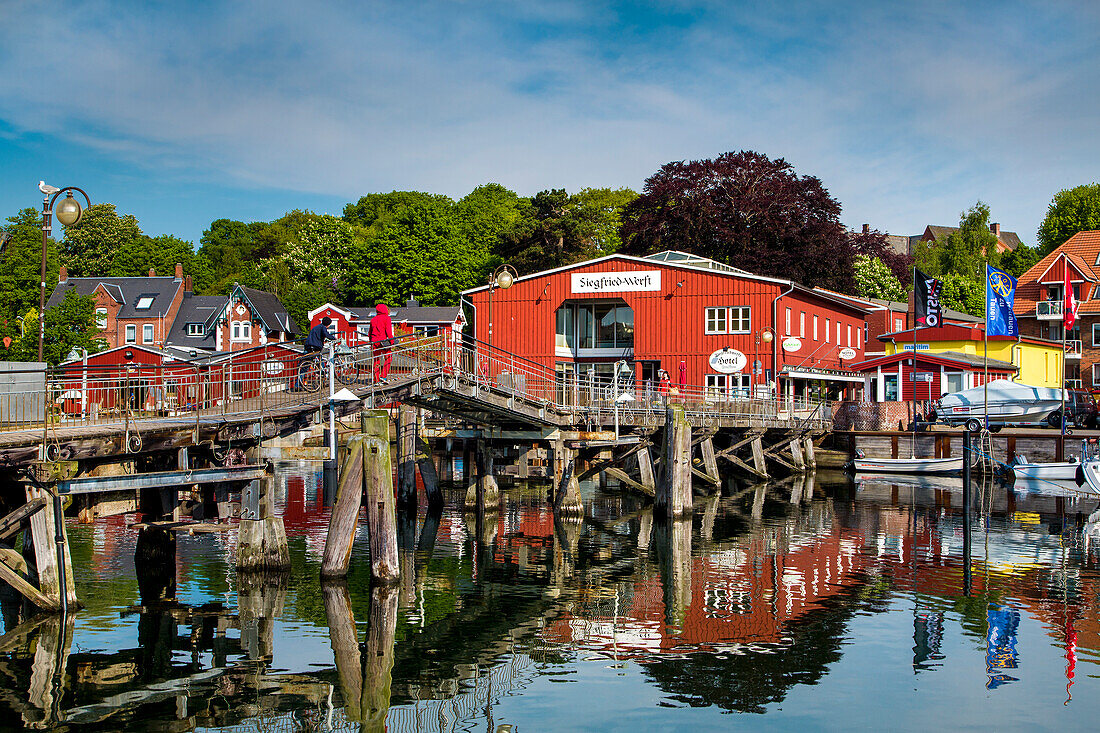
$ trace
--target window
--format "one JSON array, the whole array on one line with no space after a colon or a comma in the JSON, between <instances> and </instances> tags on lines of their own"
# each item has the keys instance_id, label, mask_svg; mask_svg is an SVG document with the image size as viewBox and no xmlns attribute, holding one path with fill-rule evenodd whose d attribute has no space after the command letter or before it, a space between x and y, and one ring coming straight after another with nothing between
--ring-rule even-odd
<instances>
[{"instance_id":1,"label":"window","mask_svg":"<svg viewBox=\"0 0 1100 733\"><path fill-rule=\"evenodd\" d=\"M1092 323L1092 344L1095 348L1095 346L1100 346L1100 322Z\"/></svg>"},{"instance_id":2,"label":"window","mask_svg":"<svg viewBox=\"0 0 1100 733\"><path fill-rule=\"evenodd\" d=\"M841 343L841 323L838 321L836 324L836 344L839 346Z\"/></svg>"},{"instance_id":3,"label":"window","mask_svg":"<svg viewBox=\"0 0 1100 733\"><path fill-rule=\"evenodd\" d=\"M800 314L800 326L799 335L801 338L805 338L806 328L806 314L803 310Z\"/></svg>"},{"instance_id":4,"label":"window","mask_svg":"<svg viewBox=\"0 0 1100 733\"><path fill-rule=\"evenodd\" d=\"M894 318L894 331L896 332L904 330L904 318Z\"/></svg>"},{"instance_id":5,"label":"window","mask_svg":"<svg viewBox=\"0 0 1100 733\"><path fill-rule=\"evenodd\" d=\"M1100 362L1092 365L1092 382L1093 386L1100 386Z\"/></svg>"},{"instance_id":6,"label":"window","mask_svg":"<svg viewBox=\"0 0 1100 733\"><path fill-rule=\"evenodd\" d=\"M861 329L857 326L855 330L856 338L855 346L857 349L860 348L860 343Z\"/></svg>"},{"instance_id":7,"label":"window","mask_svg":"<svg viewBox=\"0 0 1100 733\"><path fill-rule=\"evenodd\" d=\"M565 306L558 309L556 313L556 333L555 346L558 348L568 349L572 350L576 346L575 329L575 316L574 307L570 306Z\"/></svg>"},{"instance_id":8,"label":"window","mask_svg":"<svg viewBox=\"0 0 1100 733\"><path fill-rule=\"evenodd\" d=\"M706 328L705 332L708 334L724 334L728 332L728 308L707 307L706 310Z\"/></svg>"},{"instance_id":9,"label":"window","mask_svg":"<svg viewBox=\"0 0 1100 733\"><path fill-rule=\"evenodd\" d=\"M98 329L103 330L107 328L107 308L103 307L96 307L96 325Z\"/></svg>"},{"instance_id":10,"label":"window","mask_svg":"<svg viewBox=\"0 0 1100 733\"><path fill-rule=\"evenodd\" d=\"M890 375L884 375L884 401L890 402L894 401L898 401L898 377L895 373Z\"/></svg>"},{"instance_id":11,"label":"window","mask_svg":"<svg viewBox=\"0 0 1100 733\"><path fill-rule=\"evenodd\" d=\"M205 334L204 324L200 323L187 323L187 335L193 337L203 337Z\"/></svg>"},{"instance_id":12,"label":"window","mask_svg":"<svg viewBox=\"0 0 1100 733\"><path fill-rule=\"evenodd\" d=\"M143 324L143 343L149 344L153 343L154 337L154 328L153 324Z\"/></svg>"},{"instance_id":13,"label":"window","mask_svg":"<svg viewBox=\"0 0 1100 733\"><path fill-rule=\"evenodd\" d=\"M559 309L556 315L556 347L571 349L575 346L579 349L633 349L634 315L630 307L623 305L583 305L566 305Z\"/></svg>"},{"instance_id":14,"label":"window","mask_svg":"<svg viewBox=\"0 0 1100 733\"><path fill-rule=\"evenodd\" d=\"M704 376L706 381L705 390L705 398L709 400L722 400L734 398L744 398L749 396L750 384L750 376L746 374L709 374Z\"/></svg>"},{"instance_id":15,"label":"window","mask_svg":"<svg viewBox=\"0 0 1100 733\"><path fill-rule=\"evenodd\" d=\"M136 329L136 325L132 324L128 324L125 328L125 343L136 343L137 336L136 335L137 331Z\"/></svg>"},{"instance_id":16,"label":"window","mask_svg":"<svg viewBox=\"0 0 1100 733\"><path fill-rule=\"evenodd\" d=\"M137 300L135 307L136 310L147 310L151 307L155 298L155 294L142 294Z\"/></svg>"},{"instance_id":17,"label":"window","mask_svg":"<svg viewBox=\"0 0 1100 733\"><path fill-rule=\"evenodd\" d=\"M831 319L826 319L825 330L825 342L830 343Z\"/></svg>"},{"instance_id":18,"label":"window","mask_svg":"<svg viewBox=\"0 0 1100 733\"><path fill-rule=\"evenodd\" d=\"M786 327L785 334L789 336L791 333L791 308L787 307L785 313L785 323Z\"/></svg>"},{"instance_id":19,"label":"window","mask_svg":"<svg viewBox=\"0 0 1100 733\"><path fill-rule=\"evenodd\" d=\"M705 334L727 334L749 333L751 329L750 307L710 307L706 308Z\"/></svg>"},{"instance_id":20,"label":"window","mask_svg":"<svg viewBox=\"0 0 1100 733\"><path fill-rule=\"evenodd\" d=\"M251 322L245 321L234 321L231 325L231 340L235 342L251 342Z\"/></svg>"},{"instance_id":21,"label":"window","mask_svg":"<svg viewBox=\"0 0 1100 733\"><path fill-rule=\"evenodd\" d=\"M852 345L852 328L850 324L847 327L847 345L850 346Z\"/></svg>"},{"instance_id":22,"label":"window","mask_svg":"<svg viewBox=\"0 0 1100 733\"><path fill-rule=\"evenodd\" d=\"M813 317L813 340L817 342L819 335L818 325L819 323L819 318L816 313Z\"/></svg>"}]
</instances>

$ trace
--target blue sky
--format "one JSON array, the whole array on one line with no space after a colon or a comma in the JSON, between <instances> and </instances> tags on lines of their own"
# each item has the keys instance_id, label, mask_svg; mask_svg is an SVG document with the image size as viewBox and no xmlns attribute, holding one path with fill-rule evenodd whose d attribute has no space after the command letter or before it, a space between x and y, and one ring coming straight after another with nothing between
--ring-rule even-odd
<instances>
[{"instance_id":1,"label":"blue sky","mask_svg":"<svg viewBox=\"0 0 1100 733\"><path fill-rule=\"evenodd\" d=\"M213 219L270 220L295 207L336 214L365 192L413 189L461 196L482 182L497 181L527 196L550 187L640 186L663 162L712 157L729 150L750 149L789 160L799 173L817 175L843 206L843 221L901 234L919 233L926 224L953 224L978 198L990 204L994 219L1030 243L1055 191L1098 180L1100 99L1100 4L1092 1L924 2L616 2L427 0L419 2L137 2L0 0L0 219L40 202L37 181L84 187L96 202L113 202L151 234L171 233L196 242Z\"/></svg>"}]
</instances>

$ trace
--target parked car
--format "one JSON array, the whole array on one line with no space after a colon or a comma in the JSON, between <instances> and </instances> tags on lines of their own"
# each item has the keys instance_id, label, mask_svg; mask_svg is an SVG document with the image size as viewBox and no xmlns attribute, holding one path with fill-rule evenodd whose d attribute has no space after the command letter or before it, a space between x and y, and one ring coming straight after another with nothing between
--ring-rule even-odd
<instances>
[{"instance_id":1,"label":"parked car","mask_svg":"<svg viewBox=\"0 0 1100 733\"><path fill-rule=\"evenodd\" d=\"M1098 405L1094 394L1081 390L1066 390L1066 410L1068 417L1068 423L1076 427L1091 429L1096 428L1098 423ZM1062 416L1061 409L1059 409L1049 415L1047 421L1051 427L1060 428Z\"/></svg>"}]
</instances>

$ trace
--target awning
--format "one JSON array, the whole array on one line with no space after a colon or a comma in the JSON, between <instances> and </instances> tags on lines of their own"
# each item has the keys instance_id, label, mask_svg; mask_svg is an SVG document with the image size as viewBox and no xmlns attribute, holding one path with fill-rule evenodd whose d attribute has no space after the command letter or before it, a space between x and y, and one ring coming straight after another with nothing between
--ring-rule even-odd
<instances>
[{"instance_id":1,"label":"awning","mask_svg":"<svg viewBox=\"0 0 1100 733\"><path fill-rule=\"evenodd\" d=\"M833 369L795 368L784 367L781 371L780 376L795 379L801 379L827 381L836 381L856 383L863 383L866 379L862 373Z\"/></svg>"}]
</instances>

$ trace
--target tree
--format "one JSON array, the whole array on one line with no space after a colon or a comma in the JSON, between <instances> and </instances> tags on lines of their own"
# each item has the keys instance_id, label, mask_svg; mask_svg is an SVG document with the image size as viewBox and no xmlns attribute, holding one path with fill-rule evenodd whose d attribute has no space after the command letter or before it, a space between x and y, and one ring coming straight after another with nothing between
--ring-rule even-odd
<instances>
[{"instance_id":1,"label":"tree","mask_svg":"<svg viewBox=\"0 0 1100 733\"><path fill-rule=\"evenodd\" d=\"M355 228L347 220L327 215L316 217L305 225L299 235L300 241L290 244L282 258L290 271L300 280L324 286L337 291L353 256L353 246L357 239Z\"/></svg>"},{"instance_id":2,"label":"tree","mask_svg":"<svg viewBox=\"0 0 1100 733\"><path fill-rule=\"evenodd\" d=\"M996 267L1000 266L1001 256L997 249L997 238L989 228L990 208L979 200L972 208L961 214L959 227L954 231L932 242L920 242L916 254L917 266L930 275L937 276L951 273L972 278L984 283L984 266L986 262Z\"/></svg>"},{"instance_id":3,"label":"tree","mask_svg":"<svg viewBox=\"0 0 1100 733\"><path fill-rule=\"evenodd\" d=\"M333 302L338 300L331 290L323 286L307 282L303 282L296 285L280 298L288 313L300 329L307 330L309 322L308 313L327 302Z\"/></svg>"},{"instance_id":4,"label":"tree","mask_svg":"<svg viewBox=\"0 0 1100 733\"><path fill-rule=\"evenodd\" d=\"M351 224L368 229L372 235L378 233L408 208L439 206L449 210L454 203L448 196L412 191L394 191L389 193L374 193L361 197L356 204L346 204L342 217Z\"/></svg>"},{"instance_id":5,"label":"tree","mask_svg":"<svg viewBox=\"0 0 1100 733\"><path fill-rule=\"evenodd\" d=\"M977 316L983 315L985 306L984 302L985 290L984 278L980 280L964 275L950 272L939 276L943 283L943 294L942 303L944 307Z\"/></svg>"},{"instance_id":6,"label":"tree","mask_svg":"<svg viewBox=\"0 0 1100 733\"><path fill-rule=\"evenodd\" d=\"M1000 264L1001 268L1014 277L1018 278L1037 263L1041 258L1038 248L1032 247L1021 243L1016 249L1002 254Z\"/></svg>"},{"instance_id":7,"label":"tree","mask_svg":"<svg viewBox=\"0 0 1100 733\"><path fill-rule=\"evenodd\" d=\"M96 204L85 210L79 222L65 228L64 238L60 244L61 263L67 267L70 275L74 277L103 276L110 272L115 252L134 245L144 236L134 215L118 216L114 204Z\"/></svg>"},{"instance_id":8,"label":"tree","mask_svg":"<svg viewBox=\"0 0 1100 733\"><path fill-rule=\"evenodd\" d=\"M0 255L0 321L10 321L39 306L41 274L41 225L40 214L31 208L27 208L8 218L4 228L12 237ZM49 238L47 245L47 286L57 281L59 267L57 243Z\"/></svg>"},{"instance_id":9,"label":"tree","mask_svg":"<svg viewBox=\"0 0 1100 733\"><path fill-rule=\"evenodd\" d=\"M789 163L750 151L724 154L712 160L668 163L646 181L641 195L625 208L621 233L626 253L643 254L672 249L694 253L762 275L792 279L810 287L819 285L848 293L854 291L854 260L857 253L839 219L840 204L830 196L817 177L797 175ZM861 252L878 255L883 252Z\"/></svg>"},{"instance_id":10,"label":"tree","mask_svg":"<svg viewBox=\"0 0 1100 733\"><path fill-rule=\"evenodd\" d=\"M607 188L585 188L571 197L567 207L572 216L577 220L576 232L584 247L595 256L602 256L616 252L621 246L620 230L623 210L639 196L636 192L628 188L613 189Z\"/></svg>"},{"instance_id":11,"label":"tree","mask_svg":"<svg viewBox=\"0 0 1100 733\"><path fill-rule=\"evenodd\" d=\"M1054 250L1079 231L1100 230L1100 183L1092 183L1060 191L1054 196L1047 213L1038 230L1037 237L1039 245L1038 249L1040 258Z\"/></svg>"},{"instance_id":12,"label":"tree","mask_svg":"<svg viewBox=\"0 0 1100 733\"><path fill-rule=\"evenodd\" d=\"M108 275L116 277L133 277L144 276L153 268L158 276L173 276L176 263L182 264L185 274L193 274L195 254L191 243L170 235L161 235L153 238L143 235L116 250Z\"/></svg>"},{"instance_id":13,"label":"tree","mask_svg":"<svg viewBox=\"0 0 1100 733\"><path fill-rule=\"evenodd\" d=\"M55 366L66 360L74 349L85 349L90 353L95 353L105 348L105 343L99 336L95 315L95 299L90 296L81 296L69 289L60 303L46 311L43 345L43 358L51 366ZM11 347L4 352L4 358L13 361L36 361L39 329L37 308L33 308L24 315L23 328L15 327L10 322L3 327L4 335L12 336L14 340Z\"/></svg>"},{"instance_id":14,"label":"tree","mask_svg":"<svg viewBox=\"0 0 1100 733\"><path fill-rule=\"evenodd\" d=\"M243 270L249 266L256 267L258 247L257 239L269 226L262 222L247 223L228 219L219 219L212 222L210 228L204 231L197 254L200 259L205 261L205 267L208 272L208 280L201 288L196 285L196 291L205 294L222 294L232 287L233 282L241 282Z\"/></svg>"},{"instance_id":15,"label":"tree","mask_svg":"<svg viewBox=\"0 0 1100 733\"><path fill-rule=\"evenodd\" d=\"M875 298L892 301L904 301L907 297L906 292L896 276L884 262L881 258L867 255L860 255L855 258L854 273L857 288L856 293L865 298Z\"/></svg>"},{"instance_id":16,"label":"tree","mask_svg":"<svg viewBox=\"0 0 1100 733\"><path fill-rule=\"evenodd\" d=\"M488 252L496 252L503 242L514 240L516 228L522 220L528 201L520 198L517 194L497 183L489 183L476 188L456 203L454 209L463 235L476 246Z\"/></svg>"}]
</instances>

